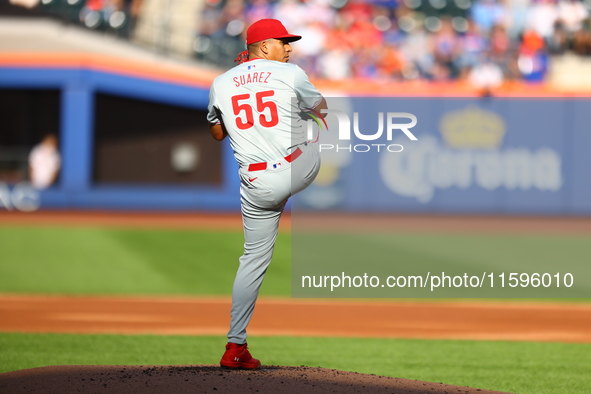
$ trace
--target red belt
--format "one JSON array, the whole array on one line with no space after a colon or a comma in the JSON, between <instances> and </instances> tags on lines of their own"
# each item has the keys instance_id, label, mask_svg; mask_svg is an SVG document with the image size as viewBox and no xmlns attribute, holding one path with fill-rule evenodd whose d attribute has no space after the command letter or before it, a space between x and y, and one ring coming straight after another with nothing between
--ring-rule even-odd
<instances>
[{"instance_id":1,"label":"red belt","mask_svg":"<svg viewBox=\"0 0 591 394\"><path fill-rule=\"evenodd\" d=\"M258 163L253 163L248 166L248 170L251 171L255 171L266 170L267 168L268 163L266 162L262 162ZM293 151L290 155L284 157L285 160L289 163L290 163L296 159L303 153L301 149L298 147L297 149Z\"/></svg>"}]
</instances>

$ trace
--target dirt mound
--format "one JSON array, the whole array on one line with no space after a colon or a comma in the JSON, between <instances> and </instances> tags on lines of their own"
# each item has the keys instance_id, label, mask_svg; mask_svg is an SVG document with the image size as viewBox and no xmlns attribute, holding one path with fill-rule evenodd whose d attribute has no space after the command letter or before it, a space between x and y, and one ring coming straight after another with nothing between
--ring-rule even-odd
<instances>
[{"instance_id":1,"label":"dirt mound","mask_svg":"<svg viewBox=\"0 0 591 394\"><path fill-rule=\"evenodd\" d=\"M0 393L57 393L61 394L78 393L123 393L127 394L172 393L274 393L294 394L307 393L383 393L410 394L429 393L434 394L499 393L499 392L449 385L341 371L321 368L299 367L265 366L259 371L229 370L211 365L199 366L53 366L22 370L0 374Z\"/></svg>"}]
</instances>

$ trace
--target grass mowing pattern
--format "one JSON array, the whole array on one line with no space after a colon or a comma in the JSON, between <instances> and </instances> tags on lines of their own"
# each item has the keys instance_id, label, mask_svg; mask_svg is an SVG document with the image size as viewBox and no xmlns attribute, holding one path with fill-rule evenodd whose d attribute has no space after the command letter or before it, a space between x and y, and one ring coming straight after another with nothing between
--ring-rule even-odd
<instances>
[{"instance_id":1,"label":"grass mowing pattern","mask_svg":"<svg viewBox=\"0 0 591 394\"><path fill-rule=\"evenodd\" d=\"M366 233L339 232L316 233L296 229L292 232L293 284L294 295L305 297L365 298L372 297L435 297L439 298L468 297L577 297L591 297L591 266L588 259L591 254L591 237L582 235L578 236L518 235L440 234ZM442 276L443 271L447 276L475 276L479 278L486 272L485 285L481 288L468 287L450 288L437 287L430 291L429 286L422 288L413 286L388 288L383 286L389 275L405 277L419 275L425 278L428 272L433 276ZM373 285L353 286L330 288L330 278L327 286L315 287L310 279L306 283L301 279L306 276L320 279L332 275L340 279L341 275L374 277L381 280ZM536 273L540 276L545 273L550 280L546 287L539 284L524 288L519 280L517 286L510 287L510 273ZM565 273L572 273L574 287L566 287L563 280ZM558 286L553 276L559 273L561 281ZM494 278L494 289L490 288L490 274ZM501 285L500 273L504 273L504 286Z\"/></svg>"},{"instance_id":2,"label":"grass mowing pattern","mask_svg":"<svg viewBox=\"0 0 591 394\"><path fill-rule=\"evenodd\" d=\"M63 228L0 226L0 292L42 293L49 294L109 294L158 295L162 294L205 295L229 295L242 250L243 236L241 231L140 230L99 228ZM588 237L457 235L409 234L393 233L387 234L357 236L344 247L385 250L384 256L393 255L401 265L390 268L433 266L442 271L446 267L458 266L467 270L479 268L485 271L507 271L524 266L524 261L533 266L544 265L558 271L562 260L588 267L588 258L591 254L591 243ZM274 256L261 290L261 295L290 296L291 235L279 233ZM298 255L305 259L314 252L309 243L295 243ZM345 261L326 261L338 273L347 265ZM330 233L325 241L323 245L330 244ZM297 241L301 235L294 235Z\"/></svg>"},{"instance_id":3,"label":"grass mowing pattern","mask_svg":"<svg viewBox=\"0 0 591 394\"><path fill-rule=\"evenodd\" d=\"M0 248L2 255L0 262L0 292L13 292L57 294L214 294L225 295L230 294L239 258L242 253L243 237L242 232L225 232L76 228L0 227ZM279 234L273 263L269 269L261 294L289 295L290 241L288 234Z\"/></svg>"},{"instance_id":4,"label":"grass mowing pattern","mask_svg":"<svg viewBox=\"0 0 591 394\"><path fill-rule=\"evenodd\" d=\"M591 385L591 345L494 341L458 341L328 338L255 337L248 342L255 355L268 365L302 365L329 368L497 390L525 394L562 393L567 394L586 393ZM84 335L48 334L5 334L0 334L0 372L49 365L81 364L138 365L218 364L226 339L219 337Z\"/></svg>"}]
</instances>

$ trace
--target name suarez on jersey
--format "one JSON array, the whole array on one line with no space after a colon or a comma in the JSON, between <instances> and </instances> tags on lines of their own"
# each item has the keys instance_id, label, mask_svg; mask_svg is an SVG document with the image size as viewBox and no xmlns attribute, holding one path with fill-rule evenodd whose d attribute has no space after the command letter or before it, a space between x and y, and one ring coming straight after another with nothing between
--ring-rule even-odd
<instances>
[{"instance_id":1,"label":"name suarez on jersey","mask_svg":"<svg viewBox=\"0 0 591 394\"><path fill-rule=\"evenodd\" d=\"M262 72L254 72L239 76L233 78L236 87L255 82L260 83L268 83L268 80L272 73L264 71Z\"/></svg>"}]
</instances>

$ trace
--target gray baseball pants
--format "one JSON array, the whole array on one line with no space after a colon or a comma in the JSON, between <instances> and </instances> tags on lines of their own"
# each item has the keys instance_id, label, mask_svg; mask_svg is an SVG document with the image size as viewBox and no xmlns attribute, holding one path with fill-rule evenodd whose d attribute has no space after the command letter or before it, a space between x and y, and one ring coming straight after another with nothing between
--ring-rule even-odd
<instances>
[{"instance_id":1,"label":"gray baseball pants","mask_svg":"<svg viewBox=\"0 0 591 394\"><path fill-rule=\"evenodd\" d=\"M262 282L267 269L271 261L278 232L279 221L288 198L292 195L304 189L313 182L320 168L320 157L316 144L306 144L299 147L302 151L301 155L291 163L281 160L275 163L268 163L267 170L257 171L248 171L247 167L241 168L239 172L241 180L241 210L243 221L245 243L244 248L244 253L239 260L239 266L233 286L230 330L228 334L228 341L239 344L245 344L247 335L246 329L251 319Z\"/></svg>"}]
</instances>

